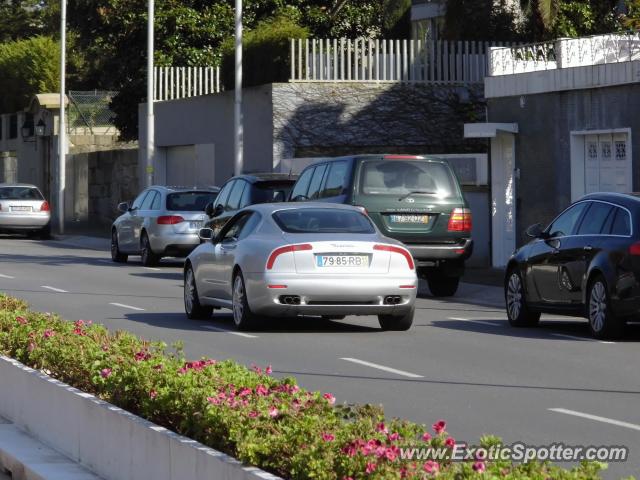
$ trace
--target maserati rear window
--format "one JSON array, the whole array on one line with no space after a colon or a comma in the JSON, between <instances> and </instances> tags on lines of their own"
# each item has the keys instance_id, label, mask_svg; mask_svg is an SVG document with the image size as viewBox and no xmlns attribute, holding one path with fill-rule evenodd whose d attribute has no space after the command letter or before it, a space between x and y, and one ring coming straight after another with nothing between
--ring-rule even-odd
<instances>
[{"instance_id":1,"label":"maserati rear window","mask_svg":"<svg viewBox=\"0 0 640 480\"><path fill-rule=\"evenodd\" d=\"M283 210L273 213L274 220L283 231L289 233L339 233L370 234L375 233L375 229L368 217L358 211L337 209L307 208L293 209Z\"/></svg>"}]
</instances>

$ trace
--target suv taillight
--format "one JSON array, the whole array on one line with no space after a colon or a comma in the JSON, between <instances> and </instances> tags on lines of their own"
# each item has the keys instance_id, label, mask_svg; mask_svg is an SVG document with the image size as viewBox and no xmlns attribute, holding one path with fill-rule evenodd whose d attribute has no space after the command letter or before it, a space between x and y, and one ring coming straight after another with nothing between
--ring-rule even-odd
<instances>
[{"instance_id":1,"label":"suv taillight","mask_svg":"<svg viewBox=\"0 0 640 480\"><path fill-rule=\"evenodd\" d=\"M50 211L50 206L48 202L46 201L44 201L41 206L40 209L41 212L46 212Z\"/></svg>"},{"instance_id":2,"label":"suv taillight","mask_svg":"<svg viewBox=\"0 0 640 480\"><path fill-rule=\"evenodd\" d=\"M455 208L451 214L448 224L448 231L455 232L471 232L472 228L472 217L471 210L466 208Z\"/></svg>"}]
</instances>

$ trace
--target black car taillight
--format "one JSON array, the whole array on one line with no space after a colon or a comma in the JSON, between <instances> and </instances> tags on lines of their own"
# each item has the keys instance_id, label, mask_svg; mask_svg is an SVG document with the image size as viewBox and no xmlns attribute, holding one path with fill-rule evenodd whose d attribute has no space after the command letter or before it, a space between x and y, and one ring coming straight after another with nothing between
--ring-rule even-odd
<instances>
[{"instance_id":1,"label":"black car taillight","mask_svg":"<svg viewBox=\"0 0 640 480\"><path fill-rule=\"evenodd\" d=\"M640 256L640 242L636 242L629 247L629 254L633 256Z\"/></svg>"}]
</instances>

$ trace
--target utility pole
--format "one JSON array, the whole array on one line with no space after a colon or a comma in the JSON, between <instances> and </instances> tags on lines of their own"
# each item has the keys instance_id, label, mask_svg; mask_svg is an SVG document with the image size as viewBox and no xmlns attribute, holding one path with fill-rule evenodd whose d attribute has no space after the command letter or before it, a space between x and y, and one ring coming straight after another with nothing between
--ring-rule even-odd
<instances>
[{"instance_id":1,"label":"utility pole","mask_svg":"<svg viewBox=\"0 0 640 480\"><path fill-rule=\"evenodd\" d=\"M236 0L235 7L235 93L234 116L234 149L235 153L234 172L235 175L240 175L243 170L243 130L242 107L242 79L243 75L242 66L242 35L243 31L242 20L242 0Z\"/></svg>"},{"instance_id":2,"label":"utility pole","mask_svg":"<svg viewBox=\"0 0 640 480\"><path fill-rule=\"evenodd\" d=\"M154 0L148 0L147 46L147 104L146 133L146 186L151 186L154 182L154 166L155 144L155 130L154 107L154 7Z\"/></svg>"},{"instance_id":3,"label":"utility pole","mask_svg":"<svg viewBox=\"0 0 640 480\"><path fill-rule=\"evenodd\" d=\"M60 35L60 107L58 145L58 211L59 233L64 235L65 209L66 167L66 146L67 142L66 127L66 121L65 94L66 86L65 82L66 78L66 11L67 7L66 0L61 0Z\"/></svg>"}]
</instances>

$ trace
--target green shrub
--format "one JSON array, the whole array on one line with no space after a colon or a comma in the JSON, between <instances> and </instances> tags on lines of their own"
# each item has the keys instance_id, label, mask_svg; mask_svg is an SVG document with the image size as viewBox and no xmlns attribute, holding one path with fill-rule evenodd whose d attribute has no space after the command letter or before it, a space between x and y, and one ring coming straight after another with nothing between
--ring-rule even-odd
<instances>
[{"instance_id":1,"label":"green shrub","mask_svg":"<svg viewBox=\"0 0 640 480\"><path fill-rule=\"evenodd\" d=\"M11 113L24 109L28 104L32 96L38 93L59 91L59 59L60 51L59 44L50 37L33 37L33 38L0 44L0 113Z\"/></svg>"},{"instance_id":2,"label":"green shrub","mask_svg":"<svg viewBox=\"0 0 640 480\"><path fill-rule=\"evenodd\" d=\"M290 39L307 38L309 32L287 16L282 16L259 23L256 28L245 32L243 36L243 86L247 87L276 82L285 82L289 80L290 70ZM221 71L222 79L225 89L230 90L235 87L235 37L231 36L222 44L222 62Z\"/></svg>"},{"instance_id":3,"label":"green shrub","mask_svg":"<svg viewBox=\"0 0 640 480\"><path fill-rule=\"evenodd\" d=\"M426 427L401 420L386 420L380 407L364 406L334 406L335 399L331 394L307 391L297 386L294 378L277 379L270 376L270 368L247 368L231 361L217 361L205 358L191 362L185 361L179 348L169 353L163 343L145 341L125 332L110 333L103 327L81 319L72 324L55 315L30 312L23 302L0 294L0 353L15 358L21 362L165 427L232 455L241 460L290 479L344 480L365 478L375 480L440 478L447 480L482 479L558 479L587 480L599 478L600 463L583 464L569 471L550 464L534 462L518 466L504 461L493 462L407 461L400 458L399 449L404 446L451 448L446 446L453 441L445 430L446 424L440 420L426 433ZM487 448L500 442L496 438L486 437L480 443Z\"/></svg>"}]
</instances>

